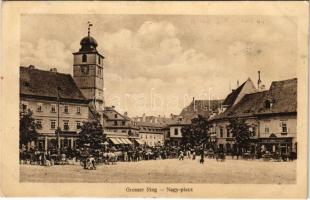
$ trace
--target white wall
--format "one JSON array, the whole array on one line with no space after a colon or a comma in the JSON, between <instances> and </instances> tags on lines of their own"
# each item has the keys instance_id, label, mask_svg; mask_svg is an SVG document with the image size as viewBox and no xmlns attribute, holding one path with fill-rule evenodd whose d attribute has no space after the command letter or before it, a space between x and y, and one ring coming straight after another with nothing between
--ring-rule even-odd
<instances>
[{"instance_id":1,"label":"white wall","mask_svg":"<svg viewBox=\"0 0 310 200\"><path fill-rule=\"evenodd\" d=\"M182 131L181 133L182 126L170 126L170 138L182 138ZM177 129L178 130L178 134L175 134L175 129Z\"/></svg>"},{"instance_id":2,"label":"white wall","mask_svg":"<svg viewBox=\"0 0 310 200\"><path fill-rule=\"evenodd\" d=\"M51 129L51 122L52 120L56 120L56 129L57 127L57 115L58 117L57 110L58 112L57 106L57 102L53 101L36 100L28 99L23 99L20 101L22 105L23 104L27 105L27 108L31 110L33 113L33 118L35 119L42 120L42 129L38 129L39 134L40 133L51 133L51 134L55 133L55 129ZM84 121L88 121L89 112L88 107L87 105L83 104L65 103L61 103L60 108L60 123L59 123L62 130L63 130L64 124L63 120L68 120L69 122L69 131L78 131L80 130L76 128L76 122L78 121L82 123ZM42 104L42 112L37 112L37 108L40 103ZM56 107L56 112L51 112L51 109L53 103ZM64 110L65 105L69 106L68 107L68 113L65 113ZM80 108L80 114L77 113L77 109L78 105Z\"/></svg>"},{"instance_id":3,"label":"white wall","mask_svg":"<svg viewBox=\"0 0 310 200\"><path fill-rule=\"evenodd\" d=\"M296 137L297 120L296 117L292 116L277 116L279 117L267 118L266 118L259 120L260 124L260 137L266 138L264 137L269 137L272 133L276 135L276 137ZM288 134L282 134L282 128L281 123L286 121L287 125ZM266 128L269 128L269 132L266 132Z\"/></svg>"}]
</instances>

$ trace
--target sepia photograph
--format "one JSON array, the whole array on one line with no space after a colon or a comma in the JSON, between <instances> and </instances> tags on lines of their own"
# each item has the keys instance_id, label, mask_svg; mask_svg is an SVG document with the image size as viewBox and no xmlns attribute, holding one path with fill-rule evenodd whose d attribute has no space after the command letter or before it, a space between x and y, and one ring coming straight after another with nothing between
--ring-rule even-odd
<instances>
[{"instance_id":1,"label":"sepia photograph","mask_svg":"<svg viewBox=\"0 0 310 200\"><path fill-rule=\"evenodd\" d=\"M220 16L104 15L87 16L79 15L21 15L20 116L20 143L21 181L48 182L156 182L215 183L254 183L293 184L296 180L296 163L298 146L296 130L297 122L297 81L296 72L297 40L294 19L258 16ZM234 32L228 36L225 30ZM88 173L84 170L96 170Z\"/></svg>"},{"instance_id":2,"label":"sepia photograph","mask_svg":"<svg viewBox=\"0 0 310 200\"><path fill-rule=\"evenodd\" d=\"M16 92L18 112L15 123L16 146L10 146L18 154L14 162L18 165L16 177L18 184L90 184L126 184L120 192L138 196L143 193L157 197L158 193L167 194L190 195L195 192L194 184L207 184L231 187L235 184L248 185L267 187L296 187L302 179L298 179L298 164L306 159L300 152L306 148L307 125L300 122L308 103L300 102L300 96L307 102L307 89L305 75L308 56L301 48L300 43L306 36L300 37L300 18L295 15L258 13L231 14L223 13L215 14L203 13L116 13L110 12L74 13L38 13L24 12L19 15L19 39L18 64L14 66L17 88ZM164 187L155 184L167 184Z\"/></svg>"}]
</instances>

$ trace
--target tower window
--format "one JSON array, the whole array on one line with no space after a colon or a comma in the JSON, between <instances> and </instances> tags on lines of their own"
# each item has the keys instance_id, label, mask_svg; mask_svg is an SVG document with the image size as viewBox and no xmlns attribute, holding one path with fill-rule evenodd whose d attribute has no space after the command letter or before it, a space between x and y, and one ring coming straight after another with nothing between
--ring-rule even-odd
<instances>
[{"instance_id":1,"label":"tower window","mask_svg":"<svg viewBox=\"0 0 310 200\"><path fill-rule=\"evenodd\" d=\"M88 55L84 54L82 56L82 62L87 62L87 56Z\"/></svg>"},{"instance_id":2,"label":"tower window","mask_svg":"<svg viewBox=\"0 0 310 200\"><path fill-rule=\"evenodd\" d=\"M98 63L101 64L101 60L99 56L98 59Z\"/></svg>"}]
</instances>

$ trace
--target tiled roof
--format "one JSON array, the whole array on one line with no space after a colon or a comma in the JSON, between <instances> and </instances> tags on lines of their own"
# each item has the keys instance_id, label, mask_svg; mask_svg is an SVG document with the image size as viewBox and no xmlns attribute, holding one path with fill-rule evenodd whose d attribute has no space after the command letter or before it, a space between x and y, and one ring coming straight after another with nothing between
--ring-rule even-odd
<instances>
[{"instance_id":1,"label":"tiled roof","mask_svg":"<svg viewBox=\"0 0 310 200\"><path fill-rule=\"evenodd\" d=\"M53 97L57 98L57 92L58 94L57 88L60 88L59 94L61 99L73 100L77 100L88 101L83 95L76 85L71 75L70 74L66 74L55 72L47 71L36 69L32 69L28 67L20 67L20 94L25 95L41 97Z\"/></svg>"},{"instance_id":2,"label":"tiled roof","mask_svg":"<svg viewBox=\"0 0 310 200\"><path fill-rule=\"evenodd\" d=\"M164 124L158 123L144 122L137 122L137 126L142 127L151 127L158 128L162 128L166 125Z\"/></svg>"},{"instance_id":3,"label":"tiled roof","mask_svg":"<svg viewBox=\"0 0 310 200\"><path fill-rule=\"evenodd\" d=\"M250 94L246 94L237 104L229 108L224 112L214 117L213 119L218 119L234 117L241 117L252 116L258 112L259 108L263 106L265 97L267 95L268 91L263 91L265 92L259 92Z\"/></svg>"},{"instance_id":4,"label":"tiled roof","mask_svg":"<svg viewBox=\"0 0 310 200\"><path fill-rule=\"evenodd\" d=\"M229 118L234 117L246 117L265 114L271 114L292 113L297 112L297 78L281 81L276 81L272 82L269 90L250 94L246 94L237 104L229 108L224 112L212 118L212 120ZM266 106L266 101L273 102L271 107Z\"/></svg>"},{"instance_id":5,"label":"tiled roof","mask_svg":"<svg viewBox=\"0 0 310 200\"><path fill-rule=\"evenodd\" d=\"M231 92L225 99L222 104L229 107L233 105L239 94L244 86L246 82L245 82L236 89Z\"/></svg>"},{"instance_id":6,"label":"tiled roof","mask_svg":"<svg viewBox=\"0 0 310 200\"><path fill-rule=\"evenodd\" d=\"M110 119L113 120L120 120L131 121L131 117L130 119L129 117L122 114L115 110L115 108L109 107L105 107L105 108L103 112L109 121ZM114 114L118 114L116 115L120 116L120 118L116 118L115 119Z\"/></svg>"},{"instance_id":7,"label":"tiled roof","mask_svg":"<svg viewBox=\"0 0 310 200\"><path fill-rule=\"evenodd\" d=\"M200 115L206 118L209 118L212 113L216 111L217 111L217 109L221 107L221 104L223 100L193 100L190 105L186 107L181 111L180 116L185 120L190 120L197 117L199 115Z\"/></svg>"},{"instance_id":8,"label":"tiled roof","mask_svg":"<svg viewBox=\"0 0 310 200\"><path fill-rule=\"evenodd\" d=\"M287 80L279 81L275 81L271 84L269 92L265 100L268 100L273 102L273 106L269 109L265 107L263 107L260 109L258 114L263 114L280 113L284 113L297 112L297 78Z\"/></svg>"}]
</instances>

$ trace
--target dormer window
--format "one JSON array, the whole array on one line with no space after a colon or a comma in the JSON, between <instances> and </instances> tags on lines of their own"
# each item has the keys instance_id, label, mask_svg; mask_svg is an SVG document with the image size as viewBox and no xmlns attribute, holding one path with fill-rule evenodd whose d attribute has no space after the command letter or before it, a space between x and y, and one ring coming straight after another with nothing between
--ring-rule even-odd
<instances>
[{"instance_id":1,"label":"dormer window","mask_svg":"<svg viewBox=\"0 0 310 200\"><path fill-rule=\"evenodd\" d=\"M274 102L274 100L273 99L269 99L265 101L265 108L270 109L272 109Z\"/></svg>"},{"instance_id":2,"label":"dormer window","mask_svg":"<svg viewBox=\"0 0 310 200\"><path fill-rule=\"evenodd\" d=\"M27 82L22 83L25 85L23 86L29 87L31 85L29 84L31 83Z\"/></svg>"},{"instance_id":3,"label":"dormer window","mask_svg":"<svg viewBox=\"0 0 310 200\"><path fill-rule=\"evenodd\" d=\"M82 56L82 62L87 62L87 56L88 55L84 54Z\"/></svg>"}]
</instances>

